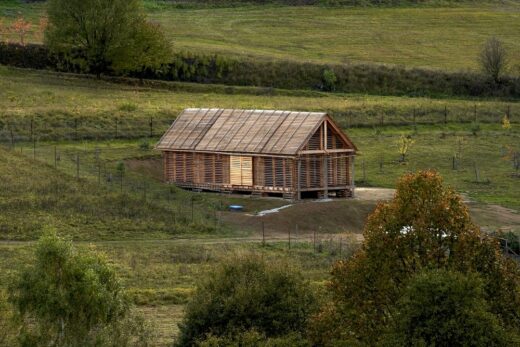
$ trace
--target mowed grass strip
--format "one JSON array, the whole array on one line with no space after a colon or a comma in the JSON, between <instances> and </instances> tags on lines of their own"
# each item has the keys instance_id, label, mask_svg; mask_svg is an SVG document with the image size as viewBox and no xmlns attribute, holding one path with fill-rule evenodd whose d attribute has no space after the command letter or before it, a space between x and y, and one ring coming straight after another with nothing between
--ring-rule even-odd
<instances>
[{"instance_id":1,"label":"mowed grass strip","mask_svg":"<svg viewBox=\"0 0 520 347\"><path fill-rule=\"evenodd\" d=\"M429 67L449 70L476 69L478 51L487 38L494 35L500 38L508 49L513 65L518 65L520 58L520 5L514 2L498 3L473 3L450 7L349 8L261 6L249 6L226 8L200 8L182 9L166 4L158 6L152 2L146 2L151 19L162 24L175 50L187 50L208 53L220 53L233 56L246 56L263 59L281 59L327 63L371 62L389 64L398 64L413 67ZM42 42L42 37L38 22L44 11L44 4L21 4L12 0L0 6L0 14L7 24L13 21L19 13L24 14L34 25L27 39L31 42ZM4 35L4 39L17 41L16 34Z\"/></svg>"}]
</instances>

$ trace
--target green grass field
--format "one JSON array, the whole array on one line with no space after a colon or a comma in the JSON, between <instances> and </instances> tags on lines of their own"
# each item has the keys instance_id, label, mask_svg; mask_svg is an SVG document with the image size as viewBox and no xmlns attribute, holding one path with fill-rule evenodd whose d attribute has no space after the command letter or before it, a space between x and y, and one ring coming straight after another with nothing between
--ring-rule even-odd
<instances>
[{"instance_id":1,"label":"green grass field","mask_svg":"<svg viewBox=\"0 0 520 347\"><path fill-rule=\"evenodd\" d=\"M211 53L220 53L233 56L248 56L258 59L282 59L328 63L370 62L451 70L475 70L477 66L476 58L481 45L492 35L499 37L509 50L514 73L520 73L520 42L517 37L520 30L520 7L517 2L470 3L449 7L432 7L428 6L387 8L336 8L314 7L248 6L225 8L199 8L181 9L165 4L160 5L148 0L147 7L151 19L162 24L175 49ZM13 0L0 4L0 17L5 24L11 23L20 12L35 24L27 39L31 42L42 42L42 35L38 28L39 18L44 14L44 4L26 4ZM18 40L14 35L5 34L3 39Z\"/></svg>"}]
</instances>

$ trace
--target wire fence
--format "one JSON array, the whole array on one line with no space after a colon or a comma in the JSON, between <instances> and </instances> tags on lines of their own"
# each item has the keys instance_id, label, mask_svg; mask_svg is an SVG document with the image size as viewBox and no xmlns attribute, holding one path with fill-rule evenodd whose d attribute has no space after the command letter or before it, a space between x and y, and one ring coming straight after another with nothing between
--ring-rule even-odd
<instances>
[{"instance_id":1,"label":"wire fence","mask_svg":"<svg viewBox=\"0 0 520 347\"><path fill-rule=\"evenodd\" d=\"M165 132L174 120L172 116L161 117L117 116L90 116L80 117L66 114L44 115L29 118L5 114L0 117L0 142L9 143L40 141L98 140L155 137ZM482 107L475 104L471 106L447 108L429 107L408 109L404 110L388 108L370 108L364 109L354 108L343 112L331 110L328 111L342 128L398 126L433 125L443 125L461 123L500 123L505 115L511 123L519 123L520 119L510 105L499 108Z\"/></svg>"}]
</instances>

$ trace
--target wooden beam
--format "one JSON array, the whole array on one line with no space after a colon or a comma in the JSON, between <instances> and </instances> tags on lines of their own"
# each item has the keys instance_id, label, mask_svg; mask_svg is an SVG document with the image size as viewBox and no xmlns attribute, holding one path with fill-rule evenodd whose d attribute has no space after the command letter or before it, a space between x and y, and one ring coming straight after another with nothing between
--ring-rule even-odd
<instances>
[{"instance_id":1,"label":"wooden beam","mask_svg":"<svg viewBox=\"0 0 520 347\"><path fill-rule=\"evenodd\" d=\"M305 150L300 152L300 154L313 154L332 153L352 153L355 151L352 149L330 149L328 150Z\"/></svg>"}]
</instances>

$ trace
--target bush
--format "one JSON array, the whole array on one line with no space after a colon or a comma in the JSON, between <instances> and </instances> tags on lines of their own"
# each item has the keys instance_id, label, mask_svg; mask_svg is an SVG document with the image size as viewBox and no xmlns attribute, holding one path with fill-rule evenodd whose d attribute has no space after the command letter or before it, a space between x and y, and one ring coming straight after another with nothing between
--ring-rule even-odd
<instances>
[{"instance_id":1,"label":"bush","mask_svg":"<svg viewBox=\"0 0 520 347\"><path fill-rule=\"evenodd\" d=\"M205 340L210 334L215 338L228 338L238 332L252 330L267 337L279 337L294 332L303 332L306 327L307 318L313 309L314 299L308 284L303 278L300 272L288 264L283 262L275 263L267 262L258 256L249 255L247 256L234 256L224 261L206 278L199 283L193 298L186 307L184 320L180 325L180 334L175 346L191 346L197 341Z\"/></svg>"},{"instance_id":2,"label":"bush","mask_svg":"<svg viewBox=\"0 0 520 347\"><path fill-rule=\"evenodd\" d=\"M372 64L351 64L327 66L321 64L286 61L261 61L245 58L238 59L214 55L206 55L187 52L176 52L169 63L156 70L148 68L143 71L128 72L127 76L140 78L203 83L213 83L231 85L289 89L333 89L339 92L351 92L392 95L435 96L520 97L520 77L502 77L498 83L479 74L460 72L447 72L415 68L409 69L403 67ZM68 63L62 56L51 56L44 46L32 45L24 46L0 43L0 64L10 65L24 68L47 69L69 72L81 72L80 66Z\"/></svg>"},{"instance_id":3,"label":"bush","mask_svg":"<svg viewBox=\"0 0 520 347\"><path fill-rule=\"evenodd\" d=\"M292 333L284 336L273 338L268 338L263 334L259 333L255 330L250 330L223 337L213 336L215 335L209 335L205 340L197 342L197 347L239 347L243 346L252 347L309 347L312 345L298 333Z\"/></svg>"},{"instance_id":4,"label":"bush","mask_svg":"<svg viewBox=\"0 0 520 347\"><path fill-rule=\"evenodd\" d=\"M22 346L137 346L150 346L151 333L143 319L132 314L129 303L118 278L103 256L93 251L83 253L76 250L70 241L66 241L58 237L55 232L51 231L44 234L37 244L34 263L23 270L10 286L10 300L13 304L20 326L18 337Z\"/></svg>"},{"instance_id":5,"label":"bush","mask_svg":"<svg viewBox=\"0 0 520 347\"><path fill-rule=\"evenodd\" d=\"M430 270L416 275L410 281L397 305L396 322L389 340L391 345L400 346L503 346L515 344L508 337L497 316L491 313L485 298L482 278L475 274L465 274L443 270Z\"/></svg>"}]
</instances>

